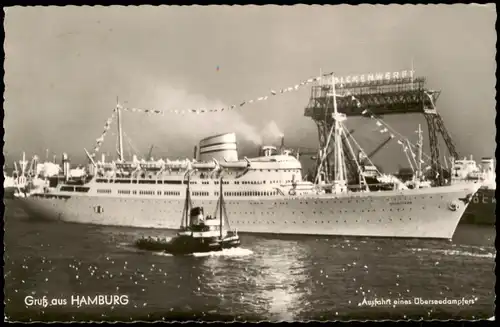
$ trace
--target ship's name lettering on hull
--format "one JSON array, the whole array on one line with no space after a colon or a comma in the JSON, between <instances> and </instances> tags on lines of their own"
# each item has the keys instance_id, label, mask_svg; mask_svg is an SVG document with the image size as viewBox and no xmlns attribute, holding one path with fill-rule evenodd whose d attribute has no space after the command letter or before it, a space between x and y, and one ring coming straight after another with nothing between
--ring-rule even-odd
<instances>
[{"instance_id":1,"label":"ship's name lettering on hull","mask_svg":"<svg viewBox=\"0 0 500 327\"><path fill-rule=\"evenodd\" d=\"M393 205L408 205L406 204L410 205L413 204L412 201L397 201L395 202L391 202L388 204Z\"/></svg>"},{"instance_id":2,"label":"ship's name lettering on hull","mask_svg":"<svg viewBox=\"0 0 500 327\"><path fill-rule=\"evenodd\" d=\"M476 204L482 203L483 204L487 204L492 203L492 204L496 203L496 199L495 197L491 197L491 198L487 196L479 196L476 194L477 195L473 197L472 202Z\"/></svg>"}]
</instances>

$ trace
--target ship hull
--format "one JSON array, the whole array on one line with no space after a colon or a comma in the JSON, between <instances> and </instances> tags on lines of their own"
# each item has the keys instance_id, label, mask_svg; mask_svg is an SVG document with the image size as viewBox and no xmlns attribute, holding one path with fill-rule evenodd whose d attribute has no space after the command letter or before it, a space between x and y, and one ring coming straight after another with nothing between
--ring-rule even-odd
<instances>
[{"instance_id":1,"label":"ship hull","mask_svg":"<svg viewBox=\"0 0 500 327\"><path fill-rule=\"evenodd\" d=\"M469 186L448 186L436 188L415 190L374 192L367 194L320 195L296 197L242 197L226 198L226 208L231 228L236 228L239 232L254 233L308 235L336 235L415 238L451 238L468 204L467 197L471 198L477 189ZM136 197L90 196L37 194L29 197L16 199L31 217L87 224L149 228L177 229L180 223L185 200L181 197L176 198L156 197L142 198ZM193 205L216 208L217 198L200 200L193 197Z\"/></svg>"},{"instance_id":2,"label":"ship hull","mask_svg":"<svg viewBox=\"0 0 500 327\"><path fill-rule=\"evenodd\" d=\"M14 199L14 196L17 190L17 187L13 187L9 186L10 187L4 187L4 199Z\"/></svg>"},{"instance_id":3,"label":"ship hull","mask_svg":"<svg viewBox=\"0 0 500 327\"><path fill-rule=\"evenodd\" d=\"M220 239L216 237L210 238L194 238L190 236L183 235L181 236L177 236L173 239L167 242L158 241L142 240L136 242L136 245L139 249L151 251L162 251L174 255L187 255L195 253L200 253L215 252L238 247L240 246L240 240L236 237L227 237Z\"/></svg>"},{"instance_id":4,"label":"ship hull","mask_svg":"<svg viewBox=\"0 0 500 327\"><path fill-rule=\"evenodd\" d=\"M466 210L462 218L461 223L467 224L488 225L494 225L496 221L496 206L495 189L485 189L481 188L475 195Z\"/></svg>"}]
</instances>

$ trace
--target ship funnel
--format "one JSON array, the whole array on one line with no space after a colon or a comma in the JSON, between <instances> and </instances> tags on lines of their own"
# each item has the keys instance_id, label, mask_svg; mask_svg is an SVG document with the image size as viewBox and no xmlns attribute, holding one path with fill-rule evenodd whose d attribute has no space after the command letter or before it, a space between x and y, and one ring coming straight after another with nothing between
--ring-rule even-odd
<instances>
[{"instance_id":1,"label":"ship funnel","mask_svg":"<svg viewBox=\"0 0 500 327\"><path fill-rule=\"evenodd\" d=\"M36 176L38 176L39 172L39 167L38 169L39 162L38 157L35 155L33 158L33 167L34 171L31 173L34 174Z\"/></svg>"},{"instance_id":2,"label":"ship funnel","mask_svg":"<svg viewBox=\"0 0 500 327\"><path fill-rule=\"evenodd\" d=\"M95 174L95 167L93 163L89 163L87 166L87 171L88 171L90 176L94 176Z\"/></svg>"},{"instance_id":3,"label":"ship funnel","mask_svg":"<svg viewBox=\"0 0 500 327\"><path fill-rule=\"evenodd\" d=\"M280 150L283 150L285 146L285 141L284 134L281 134L281 143Z\"/></svg>"},{"instance_id":4,"label":"ship funnel","mask_svg":"<svg viewBox=\"0 0 500 327\"><path fill-rule=\"evenodd\" d=\"M63 153L62 159L63 173L66 180L68 180L70 175L70 162L67 154L65 153Z\"/></svg>"},{"instance_id":5,"label":"ship funnel","mask_svg":"<svg viewBox=\"0 0 500 327\"><path fill-rule=\"evenodd\" d=\"M197 161L198 159L198 148L196 144L194 147L193 159Z\"/></svg>"},{"instance_id":6,"label":"ship funnel","mask_svg":"<svg viewBox=\"0 0 500 327\"><path fill-rule=\"evenodd\" d=\"M205 138L199 141L198 148L199 155L197 156L198 161L203 162L209 162L214 159L218 161L222 161L226 160L230 162L233 161L238 161L238 156L236 134L234 133L226 133Z\"/></svg>"},{"instance_id":7,"label":"ship funnel","mask_svg":"<svg viewBox=\"0 0 500 327\"><path fill-rule=\"evenodd\" d=\"M105 155L103 152L101 156L102 163L105 163Z\"/></svg>"}]
</instances>

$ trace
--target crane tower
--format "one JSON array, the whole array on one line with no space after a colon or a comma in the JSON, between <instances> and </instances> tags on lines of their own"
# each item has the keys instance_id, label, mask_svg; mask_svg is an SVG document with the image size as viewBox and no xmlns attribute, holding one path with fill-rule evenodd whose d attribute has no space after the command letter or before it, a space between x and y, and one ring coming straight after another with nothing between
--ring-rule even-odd
<instances>
[{"instance_id":1,"label":"crane tower","mask_svg":"<svg viewBox=\"0 0 500 327\"><path fill-rule=\"evenodd\" d=\"M403 71L401 72L372 74L335 78L335 85L338 92L355 96L337 97L337 107L339 112L349 116L381 116L391 114L401 114L420 113L424 115L428 128L431 157L432 176L434 176L438 185L443 185L444 183L438 139L438 133L442 136L450 155L458 159L458 153L441 117L436 109L436 103L441 91L428 90L425 85L426 77L414 77L414 71ZM310 99L305 111L304 115L313 119L317 126L320 149L324 149L326 145L328 136L334 124L332 116L333 110L333 99L330 95L332 91L332 83L325 83L321 82L317 85L312 86ZM357 174L355 159L351 153L346 153L346 165L349 179L354 179ZM332 164L329 157L331 149L325 149L327 153L323 171L327 180L331 180ZM347 143L346 136L341 142Z\"/></svg>"}]
</instances>

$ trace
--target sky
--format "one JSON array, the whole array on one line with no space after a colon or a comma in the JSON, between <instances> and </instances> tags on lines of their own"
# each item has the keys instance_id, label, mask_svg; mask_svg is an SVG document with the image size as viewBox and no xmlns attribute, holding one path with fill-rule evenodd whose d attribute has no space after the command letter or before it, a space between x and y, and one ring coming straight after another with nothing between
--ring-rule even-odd
<instances>
[{"instance_id":1,"label":"sky","mask_svg":"<svg viewBox=\"0 0 500 327\"><path fill-rule=\"evenodd\" d=\"M436 106L461 155L494 156L495 136L496 5L457 5L323 6L221 6L157 7L149 6L75 7L12 7L5 9L5 34L4 153L8 161L17 160L24 150L29 157L36 153L44 159L47 149L60 160L62 152L67 152L74 161L85 160L84 148L91 151L118 101L126 106L160 110L178 110L196 108L219 108L268 95L270 90L292 86L323 71L344 75L410 70L412 63L417 75L426 77L429 88L443 91ZM310 97L310 87L249 106L237 111L194 115L151 115L129 112L122 113L125 155L146 155L153 144L153 155L171 158L191 157L194 145L202 138L224 132L237 132L241 155L255 155L259 146L265 143L279 145L279 133L285 133L286 146L317 148L317 131L314 122L303 115ZM354 135L368 152L385 139L377 133L374 121L351 119L346 125L358 128ZM421 115L390 116L385 120L400 133L416 141L415 131L420 123L426 131L425 120ZM398 144L390 144L373 159L389 169L407 165ZM112 124L101 150L114 156L116 147L116 123Z\"/></svg>"}]
</instances>

